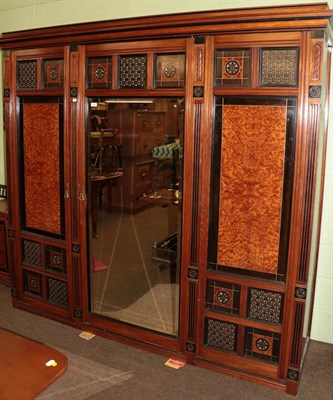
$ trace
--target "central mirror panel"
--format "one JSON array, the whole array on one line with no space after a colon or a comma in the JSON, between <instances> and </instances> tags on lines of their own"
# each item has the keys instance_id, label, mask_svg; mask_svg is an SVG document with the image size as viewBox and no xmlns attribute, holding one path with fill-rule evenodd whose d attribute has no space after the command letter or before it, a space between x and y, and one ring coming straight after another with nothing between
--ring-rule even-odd
<instances>
[{"instance_id":1,"label":"central mirror panel","mask_svg":"<svg viewBox=\"0 0 333 400\"><path fill-rule=\"evenodd\" d=\"M173 336L178 336L179 316L179 288L181 245L184 103L184 98L88 98L89 114L87 142L88 162L87 171L89 204L88 211L89 228L90 288L90 311L97 315Z\"/></svg>"}]
</instances>

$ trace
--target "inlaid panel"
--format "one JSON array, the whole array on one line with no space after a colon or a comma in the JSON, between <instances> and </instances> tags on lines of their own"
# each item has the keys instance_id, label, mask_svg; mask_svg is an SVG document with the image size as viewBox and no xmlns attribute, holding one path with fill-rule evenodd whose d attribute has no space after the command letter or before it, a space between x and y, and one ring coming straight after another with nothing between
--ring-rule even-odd
<instances>
[{"instance_id":1,"label":"inlaid panel","mask_svg":"<svg viewBox=\"0 0 333 400\"><path fill-rule=\"evenodd\" d=\"M277 364L279 360L280 346L280 339L281 335L277 333L257 329L253 328L246 328L245 333L245 356L274 364Z\"/></svg>"},{"instance_id":2,"label":"inlaid panel","mask_svg":"<svg viewBox=\"0 0 333 400\"><path fill-rule=\"evenodd\" d=\"M96 58L88 58L87 63L87 88L111 88L112 84L112 57L100 57Z\"/></svg>"},{"instance_id":3,"label":"inlaid panel","mask_svg":"<svg viewBox=\"0 0 333 400\"><path fill-rule=\"evenodd\" d=\"M60 118L59 105L56 103L38 103L23 103L23 145L24 167L25 228L38 230L57 234L61 234L61 205L60 194L61 172L59 156L60 156Z\"/></svg>"},{"instance_id":4,"label":"inlaid panel","mask_svg":"<svg viewBox=\"0 0 333 400\"><path fill-rule=\"evenodd\" d=\"M178 54L160 54L155 56L155 87L184 87L185 81L185 54L182 53Z\"/></svg>"},{"instance_id":5,"label":"inlaid panel","mask_svg":"<svg viewBox=\"0 0 333 400\"><path fill-rule=\"evenodd\" d=\"M215 54L215 85L220 86L249 86L251 82L250 79L251 74L250 73L250 49L237 49L233 50L227 49L229 50L217 50Z\"/></svg>"},{"instance_id":6,"label":"inlaid panel","mask_svg":"<svg viewBox=\"0 0 333 400\"><path fill-rule=\"evenodd\" d=\"M298 82L298 48L292 48L290 49L261 49L261 86L297 86Z\"/></svg>"},{"instance_id":7,"label":"inlaid panel","mask_svg":"<svg viewBox=\"0 0 333 400\"><path fill-rule=\"evenodd\" d=\"M246 104L242 105L232 104L223 106L222 133L222 146L218 238L218 249L217 262L222 265L264 272L273 273L277 271L278 260L283 184L286 123L287 116L286 105L280 106Z\"/></svg>"},{"instance_id":8,"label":"inlaid panel","mask_svg":"<svg viewBox=\"0 0 333 400\"><path fill-rule=\"evenodd\" d=\"M63 60L59 59L57 60L47 60L43 61L43 87L46 88L63 88L64 76Z\"/></svg>"},{"instance_id":9,"label":"inlaid panel","mask_svg":"<svg viewBox=\"0 0 333 400\"><path fill-rule=\"evenodd\" d=\"M210 310L223 313L238 315L240 307L240 286L235 284L225 283L227 282L212 281L207 281L206 307Z\"/></svg>"},{"instance_id":10,"label":"inlaid panel","mask_svg":"<svg viewBox=\"0 0 333 400\"><path fill-rule=\"evenodd\" d=\"M57 272L62 274L66 274L66 257L65 250L63 249L51 246L45 246L45 252L46 268L52 271Z\"/></svg>"},{"instance_id":11,"label":"inlaid panel","mask_svg":"<svg viewBox=\"0 0 333 400\"><path fill-rule=\"evenodd\" d=\"M38 273L30 271L25 270L23 274L24 276L24 281L23 279L24 286L24 290L25 292L36 296L40 296L40 298L43 294L42 275Z\"/></svg>"}]
</instances>

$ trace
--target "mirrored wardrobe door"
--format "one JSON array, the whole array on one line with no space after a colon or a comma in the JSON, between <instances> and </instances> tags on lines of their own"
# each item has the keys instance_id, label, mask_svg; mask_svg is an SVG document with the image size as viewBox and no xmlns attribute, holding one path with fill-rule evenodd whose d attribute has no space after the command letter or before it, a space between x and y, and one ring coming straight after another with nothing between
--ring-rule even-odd
<instances>
[{"instance_id":1,"label":"mirrored wardrobe door","mask_svg":"<svg viewBox=\"0 0 333 400\"><path fill-rule=\"evenodd\" d=\"M89 230L90 288L90 312L103 317L174 336L178 336L179 306L179 279L181 248L183 129L184 98L109 98L89 98L89 128L87 144L89 206L88 211Z\"/></svg>"}]
</instances>

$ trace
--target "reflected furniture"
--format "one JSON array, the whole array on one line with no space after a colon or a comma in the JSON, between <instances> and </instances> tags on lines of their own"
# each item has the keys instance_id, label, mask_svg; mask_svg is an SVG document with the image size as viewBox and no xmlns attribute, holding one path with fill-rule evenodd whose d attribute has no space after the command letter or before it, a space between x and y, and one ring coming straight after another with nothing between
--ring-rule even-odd
<instances>
[{"instance_id":1,"label":"reflected furniture","mask_svg":"<svg viewBox=\"0 0 333 400\"><path fill-rule=\"evenodd\" d=\"M107 189L107 209L109 213L112 212L112 187L116 185L117 180L125 174L122 172L114 172L106 175L91 175L91 197L92 219L92 223L93 237L96 238L97 236L97 211L100 204L100 198L102 194L101 192L105 186Z\"/></svg>"}]
</instances>

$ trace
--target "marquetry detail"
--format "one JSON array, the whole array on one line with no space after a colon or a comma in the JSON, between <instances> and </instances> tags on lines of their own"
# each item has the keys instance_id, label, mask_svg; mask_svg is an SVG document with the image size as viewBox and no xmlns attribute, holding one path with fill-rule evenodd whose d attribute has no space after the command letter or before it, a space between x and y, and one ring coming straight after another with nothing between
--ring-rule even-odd
<instances>
[{"instance_id":1,"label":"marquetry detail","mask_svg":"<svg viewBox=\"0 0 333 400\"><path fill-rule=\"evenodd\" d=\"M3 88L10 87L11 82L10 81L10 53L9 51L5 51L4 53L3 51Z\"/></svg>"},{"instance_id":2,"label":"marquetry detail","mask_svg":"<svg viewBox=\"0 0 333 400\"><path fill-rule=\"evenodd\" d=\"M112 57L100 57L98 58L88 58L87 63L87 88L112 88Z\"/></svg>"},{"instance_id":3,"label":"marquetry detail","mask_svg":"<svg viewBox=\"0 0 333 400\"><path fill-rule=\"evenodd\" d=\"M189 268L188 271L188 278L193 279L198 279L198 270L194 268Z\"/></svg>"},{"instance_id":4,"label":"marquetry detail","mask_svg":"<svg viewBox=\"0 0 333 400\"><path fill-rule=\"evenodd\" d=\"M77 244L72 244L72 249L73 253L79 254L80 252L80 246Z\"/></svg>"},{"instance_id":5,"label":"marquetry detail","mask_svg":"<svg viewBox=\"0 0 333 400\"><path fill-rule=\"evenodd\" d=\"M310 69L310 82L318 82L318 83L322 81L322 69L323 47L323 39L318 39L320 40L312 40L311 43L311 48Z\"/></svg>"},{"instance_id":6,"label":"marquetry detail","mask_svg":"<svg viewBox=\"0 0 333 400\"><path fill-rule=\"evenodd\" d=\"M186 351L193 353L195 353L196 349L196 348L195 344L188 342L186 344Z\"/></svg>"},{"instance_id":7,"label":"marquetry detail","mask_svg":"<svg viewBox=\"0 0 333 400\"><path fill-rule=\"evenodd\" d=\"M248 318L261 320L266 322L279 323L281 322L282 302L283 296L279 293L251 288L249 290L249 301Z\"/></svg>"},{"instance_id":8,"label":"marquetry detail","mask_svg":"<svg viewBox=\"0 0 333 400\"><path fill-rule=\"evenodd\" d=\"M131 56L119 56L119 84L120 88L145 88L147 81L147 55L133 55Z\"/></svg>"},{"instance_id":9,"label":"marquetry detail","mask_svg":"<svg viewBox=\"0 0 333 400\"><path fill-rule=\"evenodd\" d=\"M71 87L70 90L70 96L74 98L76 98L78 95L78 88L76 87Z\"/></svg>"},{"instance_id":10,"label":"marquetry detail","mask_svg":"<svg viewBox=\"0 0 333 400\"><path fill-rule=\"evenodd\" d=\"M64 249L49 246L45 246L45 252L46 268L55 272L61 273L62 274L66 274L66 254Z\"/></svg>"},{"instance_id":11,"label":"marquetry detail","mask_svg":"<svg viewBox=\"0 0 333 400\"><path fill-rule=\"evenodd\" d=\"M298 381L299 379L299 371L291 369L288 369L288 371L287 375L288 379L295 381Z\"/></svg>"},{"instance_id":12,"label":"marquetry detail","mask_svg":"<svg viewBox=\"0 0 333 400\"><path fill-rule=\"evenodd\" d=\"M237 335L237 326L233 324L212 319L208 318L206 321L206 335L205 344L216 349L234 352L236 351Z\"/></svg>"},{"instance_id":13,"label":"marquetry detail","mask_svg":"<svg viewBox=\"0 0 333 400\"><path fill-rule=\"evenodd\" d=\"M249 49L227 49L223 50L216 50L215 57L215 86L249 86L251 74L250 75L251 52Z\"/></svg>"},{"instance_id":14,"label":"marquetry detail","mask_svg":"<svg viewBox=\"0 0 333 400\"><path fill-rule=\"evenodd\" d=\"M203 84L204 68L204 46L197 45L195 49L195 83Z\"/></svg>"},{"instance_id":15,"label":"marquetry detail","mask_svg":"<svg viewBox=\"0 0 333 400\"><path fill-rule=\"evenodd\" d=\"M193 91L193 96L196 98L202 98L204 95L204 87L202 86L194 86Z\"/></svg>"},{"instance_id":16,"label":"marquetry detail","mask_svg":"<svg viewBox=\"0 0 333 400\"><path fill-rule=\"evenodd\" d=\"M62 306L67 306L68 302L67 287L67 283L56 279L51 278L47 278L47 298L49 302L55 303Z\"/></svg>"},{"instance_id":17,"label":"marquetry detail","mask_svg":"<svg viewBox=\"0 0 333 400\"><path fill-rule=\"evenodd\" d=\"M280 336L282 335L272 332L251 328L245 328L245 356L274 364L278 363L279 358L280 346Z\"/></svg>"},{"instance_id":18,"label":"marquetry detail","mask_svg":"<svg viewBox=\"0 0 333 400\"><path fill-rule=\"evenodd\" d=\"M41 274L30 271L24 271L24 291L31 294L39 296L42 296L43 291L42 288L42 276Z\"/></svg>"},{"instance_id":19,"label":"marquetry detail","mask_svg":"<svg viewBox=\"0 0 333 400\"><path fill-rule=\"evenodd\" d=\"M31 61L21 61L17 62L17 88L20 89L36 89L37 87L37 63L36 59Z\"/></svg>"},{"instance_id":20,"label":"marquetry detail","mask_svg":"<svg viewBox=\"0 0 333 400\"><path fill-rule=\"evenodd\" d=\"M43 63L43 87L46 88L61 88L63 87L64 79L64 68L63 61L64 60L61 59L57 60L44 60Z\"/></svg>"},{"instance_id":21,"label":"marquetry detail","mask_svg":"<svg viewBox=\"0 0 333 400\"><path fill-rule=\"evenodd\" d=\"M10 89L6 88L5 88L3 92L3 97L5 98L9 98L10 96Z\"/></svg>"},{"instance_id":22,"label":"marquetry detail","mask_svg":"<svg viewBox=\"0 0 333 400\"><path fill-rule=\"evenodd\" d=\"M185 53L178 53L176 54L157 54L155 57L155 87L185 87Z\"/></svg>"},{"instance_id":23,"label":"marquetry detail","mask_svg":"<svg viewBox=\"0 0 333 400\"><path fill-rule=\"evenodd\" d=\"M298 299L305 300L307 296L307 289L305 288L300 287L296 287L295 292L295 298Z\"/></svg>"},{"instance_id":24,"label":"marquetry detail","mask_svg":"<svg viewBox=\"0 0 333 400\"><path fill-rule=\"evenodd\" d=\"M15 237L15 231L13 229L9 229L8 232L8 237L12 239Z\"/></svg>"},{"instance_id":25,"label":"marquetry detail","mask_svg":"<svg viewBox=\"0 0 333 400\"><path fill-rule=\"evenodd\" d=\"M271 49L261 49L261 60L260 64L261 70L261 86L278 86L295 87L298 83L298 75L299 53L298 48L293 48L275 49L269 48Z\"/></svg>"},{"instance_id":26,"label":"marquetry detail","mask_svg":"<svg viewBox=\"0 0 333 400\"><path fill-rule=\"evenodd\" d=\"M309 89L309 97L312 98L320 98L321 96L322 90L321 86L317 85L313 86L310 86Z\"/></svg>"},{"instance_id":27,"label":"marquetry detail","mask_svg":"<svg viewBox=\"0 0 333 400\"><path fill-rule=\"evenodd\" d=\"M18 292L14 289L12 289L11 291L11 295L14 299L15 298L18 296Z\"/></svg>"},{"instance_id":28,"label":"marquetry detail","mask_svg":"<svg viewBox=\"0 0 333 400\"><path fill-rule=\"evenodd\" d=\"M295 302L294 311L294 321L293 336L291 353L289 362L291 366L299 367L302 353L302 334L304 318L305 306L305 302Z\"/></svg>"},{"instance_id":29,"label":"marquetry detail","mask_svg":"<svg viewBox=\"0 0 333 400\"><path fill-rule=\"evenodd\" d=\"M41 247L40 243L38 243L31 241L27 240L23 240L23 263L32 265L40 267L41 265Z\"/></svg>"},{"instance_id":30,"label":"marquetry detail","mask_svg":"<svg viewBox=\"0 0 333 400\"><path fill-rule=\"evenodd\" d=\"M82 312L79 310L74 310L74 317L77 318L82 318Z\"/></svg>"},{"instance_id":31,"label":"marquetry detail","mask_svg":"<svg viewBox=\"0 0 333 400\"><path fill-rule=\"evenodd\" d=\"M206 309L216 312L237 315L239 315L240 307L240 293L241 289L239 285L230 283L210 280L207 281L206 302Z\"/></svg>"}]
</instances>

